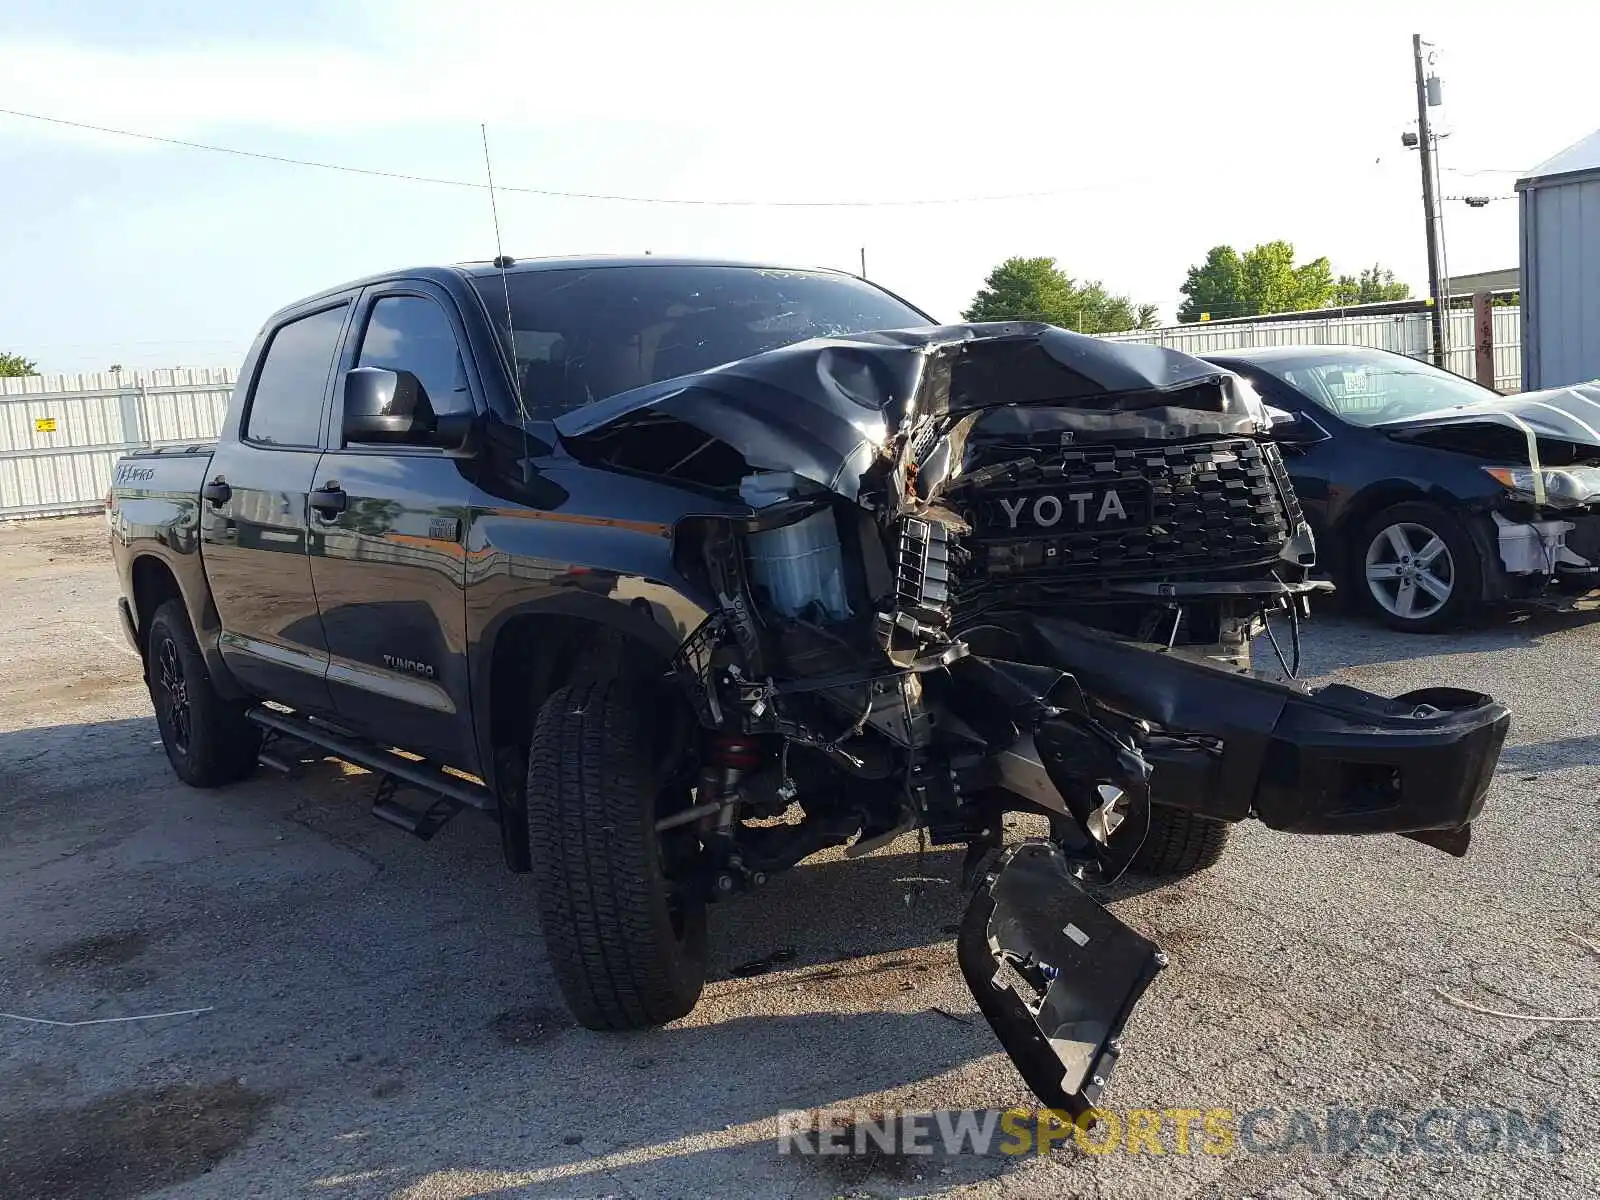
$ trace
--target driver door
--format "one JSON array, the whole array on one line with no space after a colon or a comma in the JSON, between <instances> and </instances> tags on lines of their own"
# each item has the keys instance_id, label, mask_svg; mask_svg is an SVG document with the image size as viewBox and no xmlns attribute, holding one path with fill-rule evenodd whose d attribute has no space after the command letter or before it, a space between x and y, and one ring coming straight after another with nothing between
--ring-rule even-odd
<instances>
[{"instance_id":1,"label":"driver door","mask_svg":"<svg viewBox=\"0 0 1600 1200\"><path fill-rule=\"evenodd\" d=\"M343 436L344 375L355 366L408 370L417 376L435 414L481 410L475 381L468 378L459 318L444 291L422 283L394 283L367 290L359 301L333 393L326 451L317 469L310 509L311 572L328 646L327 684L340 720L365 736L467 771L478 771L468 686L465 593L465 538L470 487L461 457L431 445L351 443Z\"/></svg>"}]
</instances>

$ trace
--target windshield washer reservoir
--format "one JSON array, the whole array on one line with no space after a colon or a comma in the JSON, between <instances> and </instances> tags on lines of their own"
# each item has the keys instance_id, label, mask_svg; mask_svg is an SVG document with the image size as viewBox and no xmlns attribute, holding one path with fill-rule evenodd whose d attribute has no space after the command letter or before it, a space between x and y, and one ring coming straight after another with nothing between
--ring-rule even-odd
<instances>
[{"instance_id":1,"label":"windshield washer reservoir","mask_svg":"<svg viewBox=\"0 0 1600 1200\"><path fill-rule=\"evenodd\" d=\"M839 539L833 514L825 509L787 526L749 536L748 551L752 578L766 593L772 608L785 617L796 618L813 605L820 605L830 619L845 620L852 615L847 598Z\"/></svg>"}]
</instances>

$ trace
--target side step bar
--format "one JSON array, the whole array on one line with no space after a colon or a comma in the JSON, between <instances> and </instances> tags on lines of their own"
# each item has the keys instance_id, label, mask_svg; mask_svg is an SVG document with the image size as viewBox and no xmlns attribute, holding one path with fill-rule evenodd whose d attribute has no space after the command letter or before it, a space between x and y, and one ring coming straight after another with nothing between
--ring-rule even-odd
<instances>
[{"instance_id":1,"label":"side step bar","mask_svg":"<svg viewBox=\"0 0 1600 1200\"><path fill-rule=\"evenodd\" d=\"M376 772L381 776L373 807L373 816L426 841L463 807L494 815L498 813L497 801L487 787L444 771L432 763L410 759L388 748L339 732L308 718L259 705L247 710L246 718L270 731L314 745L341 759ZM429 795L432 803L422 811L414 810L397 802L393 797L402 784Z\"/></svg>"}]
</instances>

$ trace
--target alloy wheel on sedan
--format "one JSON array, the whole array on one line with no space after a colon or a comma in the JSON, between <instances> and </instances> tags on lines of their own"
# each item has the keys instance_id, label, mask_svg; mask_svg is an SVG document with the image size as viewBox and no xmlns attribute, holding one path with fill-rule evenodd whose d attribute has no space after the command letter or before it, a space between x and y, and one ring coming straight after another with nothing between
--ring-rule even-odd
<instances>
[{"instance_id":1,"label":"alloy wheel on sedan","mask_svg":"<svg viewBox=\"0 0 1600 1200\"><path fill-rule=\"evenodd\" d=\"M1456 572L1454 559L1444 539L1427 526L1412 522L1399 522L1382 528L1368 545L1365 561L1365 578L1372 597L1384 610L1403 620L1423 620L1437 614L1450 600L1455 588Z\"/></svg>"}]
</instances>

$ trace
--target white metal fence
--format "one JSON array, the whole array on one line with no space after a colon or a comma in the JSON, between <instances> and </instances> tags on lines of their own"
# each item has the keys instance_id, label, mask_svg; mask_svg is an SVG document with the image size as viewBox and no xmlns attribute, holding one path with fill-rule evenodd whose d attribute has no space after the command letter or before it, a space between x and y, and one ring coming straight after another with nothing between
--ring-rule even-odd
<instances>
[{"instance_id":1,"label":"white metal fence","mask_svg":"<svg viewBox=\"0 0 1600 1200\"><path fill-rule=\"evenodd\" d=\"M219 433L237 374L234 368L202 368L0 379L0 519L89 511L102 505L116 458L130 449L213 440ZM1112 339L1164 345L1197 355L1253 346L1328 343L1373 346L1425 359L1431 339L1427 313L1278 322L1194 324L1108 336ZM1495 386L1502 391L1516 391L1521 381L1520 308L1493 308ZM1450 369L1469 378L1474 376L1473 321L1471 310L1456 310L1449 315Z\"/></svg>"},{"instance_id":2,"label":"white metal fence","mask_svg":"<svg viewBox=\"0 0 1600 1200\"><path fill-rule=\"evenodd\" d=\"M218 435L237 375L234 368L199 368L130 372L0 378L0 519L90 511L102 505L117 457L133 449L209 441Z\"/></svg>"},{"instance_id":3,"label":"white metal fence","mask_svg":"<svg viewBox=\"0 0 1600 1200\"><path fill-rule=\"evenodd\" d=\"M1306 320L1189 324L1142 331L1105 335L1108 339L1161 345L1199 356L1210 353L1261 346L1308 344L1352 344L1389 350L1426 360L1431 345L1430 314L1424 312L1381 316L1356 316ZM1521 327L1519 306L1492 308L1495 388L1501 392L1514 392L1521 387ZM1470 379L1475 377L1473 313L1468 309L1449 312L1447 368Z\"/></svg>"}]
</instances>

